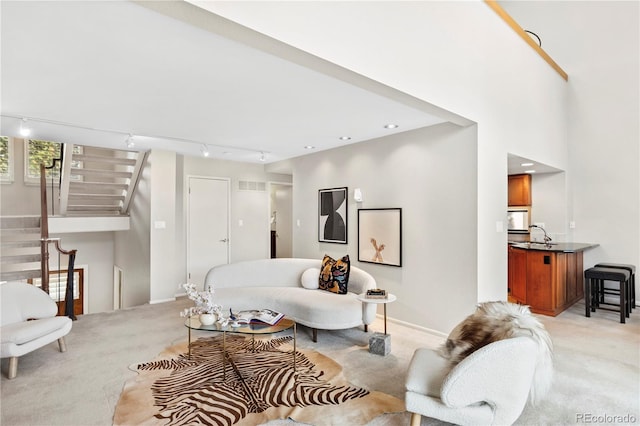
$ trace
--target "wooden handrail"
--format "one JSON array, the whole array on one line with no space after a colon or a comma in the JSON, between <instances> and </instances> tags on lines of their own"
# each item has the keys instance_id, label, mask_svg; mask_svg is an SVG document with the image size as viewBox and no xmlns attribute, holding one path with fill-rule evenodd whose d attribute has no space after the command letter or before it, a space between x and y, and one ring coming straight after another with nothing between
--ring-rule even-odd
<instances>
[{"instance_id":1,"label":"wooden handrail","mask_svg":"<svg viewBox=\"0 0 640 426\"><path fill-rule=\"evenodd\" d=\"M40 164L41 211L41 221L40 225L41 229L41 269L42 276L41 278L42 288L48 295L49 291L49 261L48 240L49 236L48 225L48 215L46 187L46 172L44 164Z\"/></svg>"},{"instance_id":2,"label":"wooden handrail","mask_svg":"<svg viewBox=\"0 0 640 426\"><path fill-rule=\"evenodd\" d=\"M566 81L568 81L568 75L545 51L533 41L533 40L515 20L500 6L496 0L485 0L485 3L493 10L528 44Z\"/></svg>"},{"instance_id":3,"label":"wooden handrail","mask_svg":"<svg viewBox=\"0 0 640 426\"><path fill-rule=\"evenodd\" d=\"M41 269L42 275L41 280L42 286L42 290L49 294L49 252L48 247L50 243L54 243L56 250L62 254L69 256L67 272L67 283L65 295L65 315L74 320L75 320L74 309L73 303L74 299L73 293L74 287L74 266L77 249L66 250L61 247L59 238L50 238L48 227L48 215L46 185L46 169L44 164L40 164L40 171L41 203Z\"/></svg>"}]
</instances>

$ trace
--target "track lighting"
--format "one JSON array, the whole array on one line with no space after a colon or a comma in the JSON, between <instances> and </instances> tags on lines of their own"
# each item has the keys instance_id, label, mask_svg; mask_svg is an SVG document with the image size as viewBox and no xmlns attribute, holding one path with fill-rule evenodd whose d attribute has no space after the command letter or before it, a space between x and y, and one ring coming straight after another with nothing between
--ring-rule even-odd
<instances>
[{"instance_id":1,"label":"track lighting","mask_svg":"<svg viewBox=\"0 0 640 426\"><path fill-rule=\"evenodd\" d=\"M123 137L125 138L124 143L127 149L134 149L137 143L141 144L137 149L147 149L150 140L174 141L183 144L200 145L201 154L205 157L209 157L220 154L219 148L225 156L231 155L236 151L242 151L251 153L251 155L260 154L259 159L262 162L266 162L266 156L268 152L261 151L249 148L235 147L213 143L206 144L201 141L171 137L169 136L149 134L132 134L125 130L93 127L80 124L65 122L30 116L29 117L4 113L0 115L2 119L12 119L12 126L19 125L18 134L22 137L26 138L32 136L33 133L28 122L44 123L55 128L70 128L113 135L112 141L119 144ZM41 133L41 130L36 127L38 137L47 137ZM197 151L189 149L190 155L193 155ZM210 146L215 147L216 151L210 152ZM307 147L307 149L313 149L313 147Z\"/></svg>"},{"instance_id":2,"label":"track lighting","mask_svg":"<svg viewBox=\"0 0 640 426\"><path fill-rule=\"evenodd\" d=\"M19 133L21 136L26 137L30 136L31 132L31 130L26 124L27 120L26 118L22 118L20 122L20 126Z\"/></svg>"}]
</instances>

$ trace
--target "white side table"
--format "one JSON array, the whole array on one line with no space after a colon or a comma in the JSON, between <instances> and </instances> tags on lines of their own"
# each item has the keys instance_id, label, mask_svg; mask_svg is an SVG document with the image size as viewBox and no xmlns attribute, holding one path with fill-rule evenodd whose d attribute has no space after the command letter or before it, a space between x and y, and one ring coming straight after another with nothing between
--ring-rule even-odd
<instances>
[{"instance_id":1,"label":"white side table","mask_svg":"<svg viewBox=\"0 0 640 426\"><path fill-rule=\"evenodd\" d=\"M384 312L384 334L378 333L373 334L369 341L369 352L380 355L387 355L390 351L390 336L387 332L387 304L396 301L396 296L389 293L385 299L370 298L366 298L366 294L360 294L357 299L363 303L383 304Z\"/></svg>"}]
</instances>

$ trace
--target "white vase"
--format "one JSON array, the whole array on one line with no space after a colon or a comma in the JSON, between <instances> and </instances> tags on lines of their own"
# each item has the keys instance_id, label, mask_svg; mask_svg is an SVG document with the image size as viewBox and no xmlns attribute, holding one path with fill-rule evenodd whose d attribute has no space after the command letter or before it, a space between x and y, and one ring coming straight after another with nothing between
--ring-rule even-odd
<instances>
[{"instance_id":1,"label":"white vase","mask_svg":"<svg viewBox=\"0 0 640 426\"><path fill-rule=\"evenodd\" d=\"M199 319L201 324L204 325L212 325L215 321L215 315L211 314L200 314Z\"/></svg>"}]
</instances>

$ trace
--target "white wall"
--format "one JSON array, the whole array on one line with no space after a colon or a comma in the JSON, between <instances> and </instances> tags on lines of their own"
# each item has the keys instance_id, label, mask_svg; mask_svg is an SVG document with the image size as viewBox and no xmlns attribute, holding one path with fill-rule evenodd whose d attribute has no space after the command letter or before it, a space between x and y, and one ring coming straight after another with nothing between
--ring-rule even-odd
<instances>
[{"instance_id":1,"label":"white wall","mask_svg":"<svg viewBox=\"0 0 640 426\"><path fill-rule=\"evenodd\" d=\"M126 231L115 232L115 264L123 270L122 307L124 308L148 303L150 299L151 283L150 273L151 251L151 199L152 175L149 162L141 171L137 188L130 205L130 229Z\"/></svg>"},{"instance_id":2,"label":"white wall","mask_svg":"<svg viewBox=\"0 0 640 426\"><path fill-rule=\"evenodd\" d=\"M477 190L475 177L477 172L476 130L474 126L463 128L450 124L443 124L293 159L294 175L294 255L298 257L321 258L325 253L337 258L348 253L353 264L371 273L376 279L379 286L397 295L399 299L388 306L388 315L404 321L417 324L445 333L455 325L458 317L468 315L477 300L477 247L476 232ZM357 208L402 207L403 235L403 266L397 267L358 262L358 231ZM318 242L318 190L345 186L349 187L348 206L348 245ZM353 201L353 190L357 187L362 189L363 203ZM465 238L450 238L459 233ZM295 226L298 219L301 227Z\"/></svg>"},{"instance_id":3,"label":"white wall","mask_svg":"<svg viewBox=\"0 0 640 426\"><path fill-rule=\"evenodd\" d=\"M599 247L584 253L585 268L599 262L630 263L640 267L640 109L639 104L640 82L640 2L582 2L582 12L579 24L587 37L572 54L578 57L594 56L594 62L571 68L569 99L569 148L571 156L570 169L573 173L573 189L570 200L573 208L571 219L575 220L574 240L600 243ZM637 281L637 292L640 287Z\"/></svg>"},{"instance_id":4,"label":"white wall","mask_svg":"<svg viewBox=\"0 0 640 426\"><path fill-rule=\"evenodd\" d=\"M567 169L566 116L567 83L530 48L483 2L207 2L204 6L218 14L363 75L477 122L477 192L478 198L477 221L477 275L468 279L477 281L477 300L505 299L507 286L506 231L496 233L496 222L505 222L507 177L505 158L510 151L561 169ZM439 299L444 304L456 303L460 292L451 289ZM468 234L453 229L447 238L459 241L469 238ZM460 311L444 312L448 324L461 320Z\"/></svg>"},{"instance_id":5,"label":"white wall","mask_svg":"<svg viewBox=\"0 0 640 426\"><path fill-rule=\"evenodd\" d=\"M176 152L153 150L147 160L151 170L150 249L150 303L155 303L173 300L183 278L179 275L178 260L176 242Z\"/></svg>"},{"instance_id":6,"label":"white wall","mask_svg":"<svg viewBox=\"0 0 640 426\"><path fill-rule=\"evenodd\" d=\"M567 233L567 202L566 173L562 172L555 173L535 174L532 177L531 189L532 195L531 224L537 224L541 223L549 235L555 242L564 241L570 241L570 237ZM532 229L531 238L543 242L543 231Z\"/></svg>"}]
</instances>

